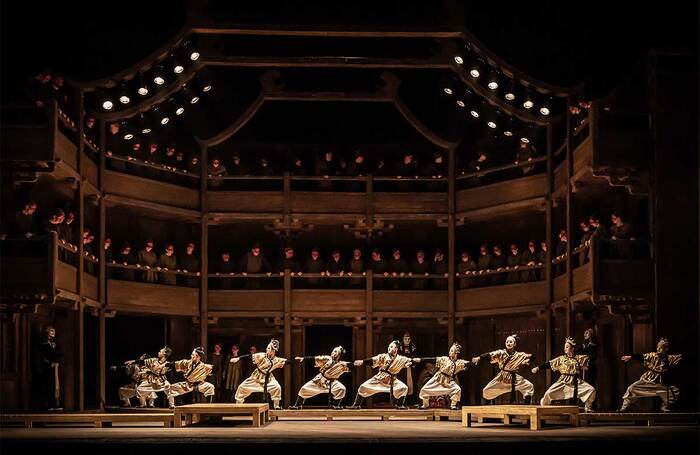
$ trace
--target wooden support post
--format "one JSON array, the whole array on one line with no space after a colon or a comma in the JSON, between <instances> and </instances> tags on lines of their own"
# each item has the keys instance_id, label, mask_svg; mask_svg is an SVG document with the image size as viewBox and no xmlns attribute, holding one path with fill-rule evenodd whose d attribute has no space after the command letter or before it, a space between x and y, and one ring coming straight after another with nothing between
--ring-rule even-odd
<instances>
[{"instance_id":1,"label":"wooden support post","mask_svg":"<svg viewBox=\"0 0 700 455\"><path fill-rule=\"evenodd\" d=\"M284 275L284 289L283 293L284 315L284 338L283 342L284 350L284 357L289 359L292 355L291 344L291 275L290 270L286 269ZM284 373L283 398L285 404L291 404L292 390L292 371L289 367L283 369Z\"/></svg>"},{"instance_id":2,"label":"wooden support post","mask_svg":"<svg viewBox=\"0 0 700 455\"><path fill-rule=\"evenodd\" d=\"M367 270L366 275L366 306L365 310L366 316L365 339L365 358L373 357L373 275L372 270ZM371 377L371 370L370 366L365 368L367 378Z\"/></svg>"},{"instance_id":3,"label":"wooden support post","mask_svg":"<svg viewBox=\"0 0 700 455\"><path fill-rule=\"evenodd\" d=\"M77 243L78 249L77 282L76 287L79 301L77 307L78 311L77 320L78 327L76 340L77 346L77 385L76 390L78 410L82 411L85 407L84 384L85 377L84 344L84 308L83 304L84 292L84 248L82 237L85 227L85 187L87 179L84 174L84 166L83 113L83 93L81 89L76 89L75 94L77 102L76 117L76 129L78 138L77 157L77 171L79 175L78 188L75 196L78 200L76 213L78 229Z\"/></svg>"},{"instance_id":4,"label":"wooden support post","mask_svg":"<svg viewBox=\"0 0 700 455\"><path fill-rule=\"evenodd\" d=\"M456 279L455 275L456 269L456 258L457 254L456 241L455 199L456 196L455 191L456 184L455 177L456 160L455 147L449 149L448 164L448 295L447 306L448 328L448 344L452 344L455 340L455 312L456 290Z\"/></svg>"},{"instance_id":5,"label":"wooden support post","mask_svg":"<svg viewBox=\"0 0 700 455\"><path fill-rule=\"evenodd\" d=\"M573 262L572 258L573 220L573 195L572 191L573 161L573 155L571 121L570 113L567 108L566 119L566 211L566 234L567 232L566 261L567 305L566 310L566 336L574 336L574 325L573 304L572 300L573 292Z\"/></svg>"},{"instance_id":6,"label":"wooden support post","mask_svg":"<svg viewBox=\"0 0 700 455\"><path fill-rule=\"evenodd\" d=\"M106 291L107 287L106 276L106 253L104 247L104 243L107 236L106 231L106 207L104 195L105 169L106 165L105 161L106 133L105 121L100 119L99 128L100 149L98 155L98 188L100 192L99 205L99 244L98 255L99 259L98 268L98 299L101 305L99 314L98 333L98 401L100 409L104 409L106 401L106 338L105 309L108 305L108 301Z\"/></svg>"},{"instance_id":7,"label":"wooden support post","mask_svg":"<svg viewBox=\"0 0 700 455\"><path fill-rule=\"evenodd\" d=\"M545 354L547 359L552 359L553 337L553 320L551 307L554 299L554 282L552 260L553 214L554 173L553 152L553 143L552 124L547 126L547 179L545 220L546 232L546 239L548 250L546 255L545 274L547 282L547 302ZM551 385L551 371L548 369L546 373L546 384Z\"/></svg>"},{"instance_id":8,"label":"wooden support post","mask_svg":"<svg viewBox=\"0 0 700 455\"><path fill-rule=\"evenodd\" d=\"M208 148L206 144L201 144L200 165L200 210L201 214L200 227L200 240L201 244L200 263L200 288L199 292L200 314L200 344L207 353L208 337L208 251L208 175L207 171L208 155Z\"/></svg>"}]
</instances>

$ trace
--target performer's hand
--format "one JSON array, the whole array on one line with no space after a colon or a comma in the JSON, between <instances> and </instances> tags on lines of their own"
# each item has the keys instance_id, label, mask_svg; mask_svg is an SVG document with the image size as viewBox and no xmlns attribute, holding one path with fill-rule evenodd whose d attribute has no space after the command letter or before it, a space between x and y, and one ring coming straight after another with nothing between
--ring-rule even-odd
<instances>
[{"instance_id":1,"label":"performer's hand","mask_svg":"<svg viewBox=\"0 0 700 455\"><path fill-rule=\"evenodd\" d=\"M539 371L539 367L535 367L531 369L531 372L534 374L538 372Z\"/></svg>"},{"instance_id":2,"label":"performer's hand","mask_svg":"<svg viewBox=\"0 0 700 455\"><path fill-rule=\"evenodd\" d=\"M622 356L621 359L623 362L627 362L631 360L632 356L626 355L624 356Z\"/></svg>"},{"instance_id":3,"label":"performer's hand","mask_svg":"<svg viewBox=\"0 0 700 455\"><path fill-rule=\"evenodd\" d=\"M354 366L361 366L363 365L363 361L361 360L356 360L353 362Z\"/></svg>"},{"instance_id":4,"label":"performer's hand","mask_svg":"<svg viewBox=\"0 0 700 455\"><path fill-rule=\"evenodd\" d=\"M136 361L132 360L129 360L123 363L126 365L130 365L134 363Z\"/></svg>"},{"instance_id":5,"label":"performer's hand","mask_svg":"<svg viewBox=\"0 0 700 455\"><path fill-rule=\"evenodd\" d=\"M414 358L413 357L412 362L417 364L421 362L421 359L419 358Z\"/></svg>"},{"instance_id":6,"label":"performer's hand","mask_svg":"<svg viewBox=\"0 0 700 455\"><path fill-rule=\"evenodd\" d=\"M296 358L295 356L295 360L299 361L300 363L303 362L304 358L302 357L297 356Z\"/></svg>"},{"instance_id":7,"label":"performer's hand","mask_svg":"<svg viewBox=\"0 0 700 455\"><path fill-rule=\"evenodd\" d=\"M237 363L239 360L239 358L237 357L233 358L230 361L230 363Z\"/></svg>"},{"instance_id":8,"label":"performer's hand","mask_svg":"<svg viewBox=\"0 0 700 455\"><path fill-rule=\"evenodd\" d=\"M480 359L480 357L473 357L472 359L472 363L477 364L479 363Z\"/></svg>"}]
</instances>

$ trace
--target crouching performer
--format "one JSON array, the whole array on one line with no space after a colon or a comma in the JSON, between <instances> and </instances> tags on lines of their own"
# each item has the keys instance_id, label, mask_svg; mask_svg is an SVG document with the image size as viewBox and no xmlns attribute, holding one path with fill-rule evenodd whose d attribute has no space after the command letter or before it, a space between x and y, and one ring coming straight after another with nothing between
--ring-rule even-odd
<instances>
[{"instance_id":1,"label":"crouching performer","mask_svg":"<svg viewBox=\"0 0 700 455\"><path fill-rule=\"evenodd\" d=\"M275 356L279 349L279 341L273 338L267 346L265 353L261 353L249 354L234 358L229 362L236 363L242 359L250 357L255 368L250 376L238 386L235 395L236 403L244 403L245 399L253 393L258 392L262 392L264 397L264 401L268 403L268 394L272 401L274 409L281 409L279 404L281 399L281 386L272 373L276 369L282 368L292 361Z\"/></svg>"},{"instance_id":2,"label":"crouching performer","mask_svg":"<svg viewBox=\"0 0 700 455\"><path fill-rule=\"evenodd\" d=\"M341 403L346 394L346 387L338 380L341 375L350 371L348 362L341 360L346 351L342 346L337 346L332 351L330 356L326 355L299 357L295 357L295 360L302 362L309 359L314 359L315 367L319 368L319 373L312 379L303 385L299 391L296 402L290 409L302 409L305 400L314 396L325 393L328 393L328 408L341 409Z\"/></svg>"},{"instance_id":3,"label":"crouching performer","mask_svg":"<svg viewBox=\"0 0 700 455\"><path fill-rule=\"evenodd\" d=\"M132 379L132 382L119 388L119 397L122 401L125 407L131 407L131 398L137 397L137 387L146 377L147 370L143 365L139 365L136 360L126 361L123 366L113 366L109 369L116 371L119 369L124 369L125 373ZM140 405L142 408L147 406L146 398L148 398L148 407L154 407L154 400L158 397L154 392L147 396L139 397ZM149 357L148 354L143 354L138 360L142 362Z\"/></svg>"},{"instance_id":4,"label":"crouching performer","mask_svg":"<svg viewBox=\"0 0 700 455\"><path fill-rule=\"evenodd\" d=\"M366 365L371 363L372 368L379 368L379 371L371 378L360 385L354 403L349 409L360 409L363 401L367 397L379 393L389 393L391 402L399 409L405 409L404 403L408 388L406 384L396 378L397 374L403 369L411 365L412 359L397 354L401 343L394 341L389 344L387 353L378 355L364 360L356 360L353 365L358 366ZM395 400L401 399L400 404L396 404Z\"/></svg>"},{"instance_id":5,"label":"crouching performer","mask_svg":"<svg viewBox=\"0 0 700 455\"><path fill-rule=\"evenodd\" d=\"M627 412L631 404L641 397L658 397L662 400L661 412L668 412L677 400L680 392L677 386L665 384L665 376L670 367L675 367L681 360L682 354L669 354L670 344L668 338L663 337L659 341L655 352L622 356L621 360L625 362L632 360L642 361L646 370L641 376L639 380L631 384L627 389L623 397L623 403L618 412Z\"/></svg>"},{"instance_id":6,"label":"crouching performer","mask_svg":"<svg viewBox=\"0 0 700 455\"><path fill-rule=\"evenodd\" d=\"M506 349L501 349L485 353L472 359L473 364L478 364L480 360L486 359L490 359L490 363L497 363L500 371L496 377L485 386L482 393L485 400L492 400L499 396L510 392L510 403L516 403L516 391L519 391L523 396L525 404L530 404L534 390L533 384L517 373L521 366L530 364L532 357L531 353L520 352L515 350L518 340L518 336L514 334L507 337L505 344Z\"/></svg>"},{"instance_id":7,"label":"crouching performer","mask_svg":"<svg viewBox=\"0 0 700 455\"><path fill-rule=\"evenodd\" d=\"M419 393L419 397L422 401L422 405L418 409L429 409L429 397L449 395L451 403L450 409L455 410L459 409L459 404L461 397L461 387L457 384L456 379L457 373L465 371L473 362L458 358L461 352L461 347L458 343L454 343L449 350L449 355L445 356L426 358L414 358L413 363L419 363L422 361L429 361L434 363L437 370L433 376L423 387Z\"/></svg>"},{"instance_id":8,"label":"crouching performer","mask_svg":"<svg viewBox=\"0 0 700 455\"><path fill-rule=\"evenodd\" d=\"M205 353L203 347L197 347L192 351L190 359L185 359L174 362L168 362L168 364L173 366L176 371L183 373L185 380L171 385L168 395L169 407L174 409L174 398L191 392L196 389L201 393L211 402L215 394L215 389L214 385L206 381L207 377L212 374L213 368L211 364L204 363Z\"/></svg>"},{"instance_id":9,"label":"crouching performer","mask_svg":"<svg viewBox=\"0 0 700 455\"><path fill-rule=\"evenodd\" d=\"M549 368L553 371L560 373L560 377L553 383L545 393L540 402L541 405L550 405L553 400L563 400L568 399L572 400L574 405L578 406L579 397L584 404L585 412L592 412L592 405L595 399L596 393L595 388L581 378L582 371L586 366L588 362L588 355L575 355L576 343L572 337L567 337L564 347L564 354L546 362L539 366L532 368L532 373Z\"/></svg>"},{"instance_id":10,"label":"crouching performer","mask_svg":"<svg viewBox=\"0 0 700 455\"><path fill-rule=\"evenodd\" d=\"M171 385L167 379L166 375L171 369L167 361L172 352L170 348L165 346L158 352L158 356L154 358L148 358L133 362L139 365L142 365L145 370L145 375L136 388L136 394L140 401L153 395L159 392L164 392L168 397Z\"/></svg>"}]
</instances>

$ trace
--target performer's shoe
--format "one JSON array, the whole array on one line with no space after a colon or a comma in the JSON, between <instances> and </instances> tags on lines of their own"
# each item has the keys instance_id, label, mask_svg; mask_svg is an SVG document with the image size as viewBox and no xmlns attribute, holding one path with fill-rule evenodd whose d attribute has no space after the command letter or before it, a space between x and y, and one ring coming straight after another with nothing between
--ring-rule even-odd
<instances>
[{"instance_id":1,"label":"performer's shoe","mask_svg":"<svg viewBox=\"0 0 700 455\"><path fill-rule=\"evenodd\" d=\"M404 410L408 408L405 406L406 396L402 397L401 401L396 403L395 408L398 409Z\"/></svg>"},{"instance_id":2,"label":"performer's shoe","mask_svg":"<svg viewBox=\"0 0 700 455\"><path fill-rule=\"evenodd\" d=\"M450 410L460 410L460 407L457 405L451 405L450 408Z\"/></svg>"},{"instance_id":3,"label":"performer's shoe","mask_svg":"<svg viewBox=\"0 0 700 455\"><path fill-rule=\"evenodd\" d=\"M125 407L131 407L131 402L129 401L123 401L123 402L122 406Z\"/></svg>"},{"instance_id":4,"label":"performer's shoe","mask_svg":"<svg viewBox=\"0 0 700 455\"><path fill-rule=\"evenodd\" d=\"M289 406L289 409L295 410L299 410L303 409L303 406L305 399L299 396L298 395L296 401L294 405Z\"/></svg>"},{"instance_id":5,"label":"performer's shoe","mask_svg":"<svg viewBox=\"0 0 700 455\"><path fill-rule=\"evenodd\" d=\"M627 408L622 407L618 409L614 412L619 413L625 413L629 412Z\"/></svg>"},{"instance_id":6,"label":"performer's shoe","mask_svg":"<svg viewBox=\"0 0 700 455\"><path fill-rule=\"evenodd\" d=\"M364 401L363 397L362 397L358 394L357 393L354 403L347 409L361 409L363 401Z\"/></svg>"},{"instance_id":7,"label":"performer's shoe","mask_svg":"<svg viewBox=\"0 0 700 455\"><path fill-rule=\"evenodd\" d=\"M524 396L524 403L525 405L529 405L532 404L532 395L527 395L529 396Z\"/></svg>"},{"instance_id":8,"label":"performer's shoe","mask_svg":"<svg viewBox=\"0 0 700 455\"><path fill-rule=\"evenodd\" d=\"M341 405L342 399L339 399L333 404L332 408L338 410L343 409L343 407Z\"/></svg>"}]
</instances>

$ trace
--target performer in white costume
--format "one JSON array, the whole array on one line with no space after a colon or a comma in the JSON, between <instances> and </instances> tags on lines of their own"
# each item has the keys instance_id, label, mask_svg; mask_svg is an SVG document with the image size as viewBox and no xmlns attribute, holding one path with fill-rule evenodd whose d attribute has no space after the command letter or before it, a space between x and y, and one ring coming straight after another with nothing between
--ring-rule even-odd
<instances>
[{"instance_id":1,"label":"performer in white costume","mask_svg":"<svg viewBox=\"0 0 700 455\"><path fill-rule=\"evenodd\" d=\"M462 348L458 343L454 343L450 348L448 356L444 356L427 358L414 358L413 363L419 363L422 361L429 361L435 364L437 370L433 376L423 387L419 393L419 398L423 401L419 409L427 409L429 406L429 398L435 396L449 395L451 403L450 409L458 410L461 397L461 388L455 379L458 372L465 371L473 362L458 358Z\"/></svg>"},{"instance_id":2,"label":"performer in white costume","mask_svg":"<svg viewBox=\"0 0 700 455\"><path fill-rule=\"evenodd\" d=\"M255 368L251 375L246 380L241 383L236 391L235 397L236 403L244 403L245 399L253 393L258 392L263 392L264 399L267 403L268 396L272 399L274 409L281 409L279 404L281 399L281 386L272 373L276 369L282 368L292 361L275 356L279 349L279 341L273 338L269 343L265 353L258 353L245 355L231 359L230 362L235 363L245 358L251 358Z\"/></svg>"},{"instance_id":3,"label":"performer in white costume","mask_svg":"<svg viewBox=\"0 0 700 455\"><path fill-rule=\"evenodd\" d=\"M534 391L534 387L532 383L516 373L521 366L529 364L533 354L521 352L515 350L518 340L518 336L514 334L507 337L505 344L506 349L495 350L481 355L472 359L473 364L478 364L480 360L486 359L490 359L490 363L497 363L500 371L496 377L485 386L482 393L485 400L492 400L499 396L510 392L510 399L511 403L515 403L516 399L516 390L522 394L526 404L530 404Z\"/></svg>"},{"instance_id":4,"label":"performer in white costume","mask_svg":"<svg viewBox=\"0 0 700 455\"><path fill-rule=\"evenodd\" d=\"M325 393L329 394L328 408L333 407L337 409L341 409L340 403L341 403L346 394L346 387L338 380L341 375L350 371L349 366L350 362L340 361L345 354L345 349L341 346L337 346L332 351L330 356L326 355L299 357L294 358L301 363L305 360L313 359L315 367L319 368L319 373L312 379L303 385L299 391L296 402L290 409L302 409L305 400L314 396ZM332 399L336 401L333 404Z\"/></svg>"},{"instance_id":5,"label":"performer in white costume","mask_svg":"<svg viewBox=\"0 0 700 455\"><path fill-rule=\"evenodd\" d=\"M206 381L206 378L212 374L213 368L211 364L204 363L205 353L203 347L196 347L191 354L191 358L168 363L168 365L173 366L175 370L184 374L185 380L171 385L170 390L168 394L169 406L174 409L174 397L188 393L196 389L212 402L215 392L215 388L213 384Z\"/></svg>"},{"instance_id":6,"label":"performer in white costume","mask_svg":"<svg viewBox=\"0 0 700 455\"><path fill-rule=\"evenodd\" d=\"M392 404L397 399L403 398L400 404L395 404L398 409L405 409L404 402L408 389L407 385L396 378L397 374L403 369L411 365L411 359L397 354L401 343L394 341L389 344L387 353L378 355L364 360L355 360L354 366L363 366L371 363L372 368L379 368L379 371L371 378L360 385L354 404L349 408L354 409L360 409L363 399L377 393L389 393Z\"/></svg>"}]
</instances>

